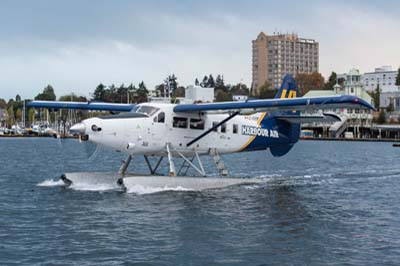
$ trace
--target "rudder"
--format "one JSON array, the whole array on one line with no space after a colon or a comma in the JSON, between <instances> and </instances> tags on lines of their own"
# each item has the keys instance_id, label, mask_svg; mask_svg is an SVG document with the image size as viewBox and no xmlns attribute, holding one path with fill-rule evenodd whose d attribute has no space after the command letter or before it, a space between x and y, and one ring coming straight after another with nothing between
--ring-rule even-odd
<instances>
[{"instance_id":1,"label":"rudder","mask_svg":"<svg viewBox=\"0 0 400 266\"><path fill-rule=\"evenodd\" d=\"M290 74L287 74L284 78L283 80L280 88L275 96L275 98L293 98L300 97L297 86L296 81Z\"/></svg>"}]
</instances>

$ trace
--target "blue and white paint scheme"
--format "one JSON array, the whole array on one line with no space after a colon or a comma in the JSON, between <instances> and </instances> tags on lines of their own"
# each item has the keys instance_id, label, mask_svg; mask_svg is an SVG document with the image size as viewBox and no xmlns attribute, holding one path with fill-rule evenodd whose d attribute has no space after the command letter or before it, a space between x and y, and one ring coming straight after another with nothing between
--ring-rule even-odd
<instances>
[{"instance_id":1,"label":"blue and white paint scheme","mask_svg":"<svg viewBox=\"0 0 400 266\"><path fill-rule=\"evenodd\" d=\"M100 105L102 110L129 111L121 114L86 119L70 128L71 132L78 134L84 139L126 154L130 156L151 156L168 157L171 165L171 175L177 174L172 161L173 157L208 155L214 153L222 154L269 149L274 156L284 156L298 140L300 135L300 123L323 120L328 121L335 121L339 119L333 115L307 116L301 116L301 112L315 110L339 108L357 108L374 109L371 105L362 99L354 96L336 96L309 98L299 98L298 90L294 78L289 75L284 78L280 89L274 99L192 104L146 103L135 105L128 105L101 103L96 104L95 110L99 110ZM57 107L58 102L42 102L34 101L28 105L38 107L65 108L82 108L76 103L63 102L61 107ZM94 103L88 103L83 105L89 108Z\"/></svg>"}]
</instances>

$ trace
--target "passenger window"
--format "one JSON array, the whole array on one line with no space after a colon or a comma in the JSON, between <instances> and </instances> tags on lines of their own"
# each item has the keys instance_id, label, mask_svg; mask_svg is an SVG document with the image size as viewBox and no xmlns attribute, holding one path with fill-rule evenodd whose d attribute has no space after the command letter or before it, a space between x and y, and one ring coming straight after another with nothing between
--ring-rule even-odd
<instances>
[{"instance_id":1,"label":"passenger window","mask_svg":"<svg viewBox=\"0 0 400 266\"><path fill-rule=\"evenodd\" d=\"M173 127L180 128L187 128L188 121L187 121L188 119L184 117L173 117Z\"/></svg>"},{"instance_id":2,"label":"passenger window","mask_svg":"<svg viewBox=\"0 0 400 266\"><path fill-rule=\"evenodd\" d=\"M221 133L226 133L226 124L222 124L221 127Z\"/></svg>"},{"instance_id":3,"label":"passenger window","mask_svg":"<svg viewBox=\"0 0 400 266\"><path fill-rule=\"evenodd\" d=\"M158 123L164 123L165 121L165 113L164 112L160 112L157 117L158 119Z\"/></svg>"},{"instance_id":4,"label":"passenger window","mask_svg":"<svg viewBox=\"0 0 400 266\"><path fill-rule=\"evenodd\" d=\"M217 122L213 122L212 125L212 127L214 127L219 123ZM213 131L218 132L218 127L216 128L214 128Z\"/></svg>"},{"instance_id":5,"label":"passenger window","mask_svg":"<svg viewBox=\"0 0 400 266\"><path fill-rule=\"evenodd\" d=\"M238 125L237 124L233 124L233 134L237 134L238 132Z\"/></svg>"},{"instance_id":6,"label":"passenger window","mask_svg":"<svg viewBox=\"0 0 400 266\"><path fill-rule=\"evenodd\" d=\"M198 129L203 130L205 126L204 120L200 119L195 119L191 118L190 121L190 128L193 129Z\"/></svg>"}]
</instances>

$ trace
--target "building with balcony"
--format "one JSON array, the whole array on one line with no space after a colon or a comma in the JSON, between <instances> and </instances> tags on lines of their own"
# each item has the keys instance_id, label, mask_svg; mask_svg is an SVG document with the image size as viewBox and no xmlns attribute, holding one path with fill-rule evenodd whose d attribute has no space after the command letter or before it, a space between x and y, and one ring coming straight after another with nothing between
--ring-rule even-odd
<instances>
[{"instance_id":1,"label":"building with balcony","mask_svg":"<svg viewBox=\"0 0 400 266\"><path fill-rule=\"evenodd\" d=\"M318 72L319 66L319 43L312 39L299 38L297 34L281 34L267 35L262 31L252 43L252 94L256 95L260 86L264 85L267 80L276 90L281 84L281 82L286 74L290 74L294 76L299 73L307 73Z\"/></svg>"},{"instance_id":2,"label":"building with balcony","mask_svg":"<svg viewBox=\"0 0 400 266\"><path fill-rule=\"evenodd\" d=\"M400 91L400 87L396 85L396 80L398 72L397 70L393 70L391 66L384 66L377 68L375 68L374 72L367 72L361 75L361 81L366 91L375 91L378 85L382 93ZM347 73L343 74L337 74L338 81L346 78Z\"/></svg>"}]
</instances>

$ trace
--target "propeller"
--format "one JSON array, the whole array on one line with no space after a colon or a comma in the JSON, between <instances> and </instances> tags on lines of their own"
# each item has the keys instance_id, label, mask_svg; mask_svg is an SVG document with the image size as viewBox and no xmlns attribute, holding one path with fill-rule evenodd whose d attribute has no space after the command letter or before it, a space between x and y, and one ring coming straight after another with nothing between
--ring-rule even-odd
<instances>
[{"instance_id":1,"label":"propeller","mask_svg":"<svg viewBox=\"0 0 400 266\"><path fill-rule=\"evenodd\" d=\"M87 160L91 162L95 160L100 152L101 152L101 147L98 145L93 144L88 142L88 136L85 134L86 128L85 124L81 123L78 123L74 125L69 129L69 133L74 135L78 135L79 139L79 143L83 145L83 148L86 155ZM52 136L56 138L61 149L64 151L68 149L66 142L70 140L68 140L64 138L58 132Z\"/></svg>"}]
</instances>

